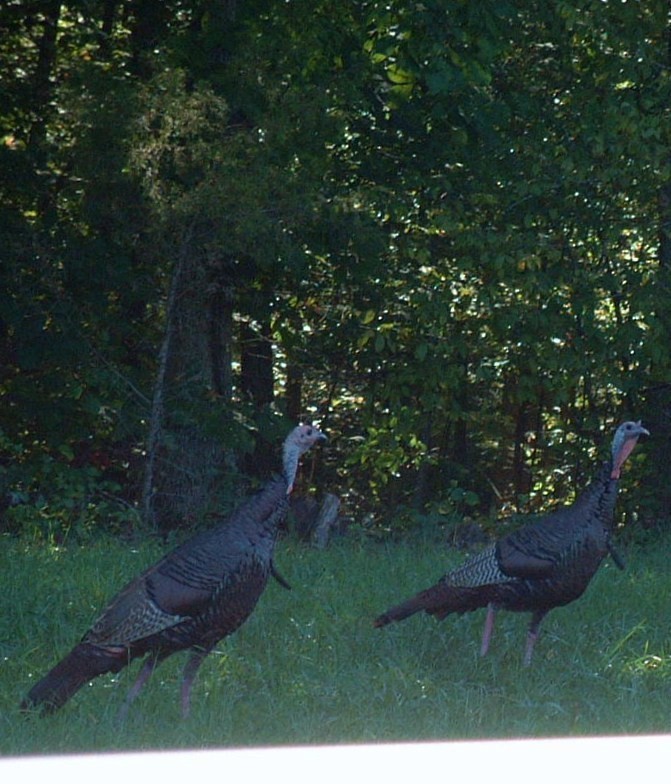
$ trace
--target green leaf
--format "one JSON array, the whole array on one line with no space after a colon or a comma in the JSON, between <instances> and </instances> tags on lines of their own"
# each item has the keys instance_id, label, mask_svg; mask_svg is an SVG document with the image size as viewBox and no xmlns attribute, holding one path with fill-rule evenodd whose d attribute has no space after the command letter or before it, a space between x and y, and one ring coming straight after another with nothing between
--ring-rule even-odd
<instances>
[{"instance_id":1,"label":"green leaf","mask_svg":"<svg viewBox=\"0 0 671 784\"><path fill-rule=\"evenodd\" d=\"M421 363L425 360L428 353L428 343L420 343L415 349L415 356Z\"/></svg>"}]
</instances>

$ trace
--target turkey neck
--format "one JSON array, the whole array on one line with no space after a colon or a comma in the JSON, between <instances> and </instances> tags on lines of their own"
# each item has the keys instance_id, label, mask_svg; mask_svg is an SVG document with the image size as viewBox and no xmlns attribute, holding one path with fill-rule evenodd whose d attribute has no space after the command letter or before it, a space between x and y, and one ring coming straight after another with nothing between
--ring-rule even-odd
<instances>
[{"instance_id":1,"label":"turkey neck","mask_svg":"<svg viewBox=\"0 0 671 784\"><path fill-rule=\"evenodd\" d=\"M283 454L283 471L287 486L287 495L291 494L296 476L300 454L299 450L292 442L284 445Z\"/></svg>"},{"instance_id":2,"label":"turkey neck","mask_svg":"<svg viewBox=\"0 0 671 784\"><path fill-rule=\"evenodd\" d=\"M575 503L574 508L578 511L583 507L587 513L584 518L589 526L597 521L601 523L605 532L610 532L614 518L614 510L619 488L619 480L612 477L613 461L605 461L602 465L600 470L590 485L578 498Z\"/></svg>"},{"instance_id":3,"label":"turkey neck","mask_svg":"<svg viewBox=\"0 0 671 784\"><path fill-rule=\"evenodd\" d=\"M620 476L621 470L624 463L633 450L637 443L638 438L630 438L623 444L618 453L614 456L611 477L613 479L618 479Z\"/></svg>"}]
</instances>

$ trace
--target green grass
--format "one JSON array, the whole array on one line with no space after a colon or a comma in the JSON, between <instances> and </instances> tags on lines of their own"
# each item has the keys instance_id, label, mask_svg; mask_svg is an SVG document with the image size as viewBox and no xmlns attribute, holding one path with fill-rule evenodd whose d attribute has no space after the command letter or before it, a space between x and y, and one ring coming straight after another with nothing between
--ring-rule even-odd
<instances>
[{"instance_id":1,"label":"green grass","mask_svg":"<svg viewBox=\"0 0 671 784\"><path fill-rule=\"evenodd\" d=\"M163 664L131 709L127 722L119 726L115 717L139 664L115 677L98 678L55 715L45 719L20 714L18 703L32 683L70 649L107 601L130 578L163 551L154 542L135 549L114 541L60 550L23 545L7 537L1 540L0 568L4 587L0 602L0 754L18 754L290 744L556 736L667 732L671 657L668 619L671 590L666 542L628 553L629 566L624 574L607 563L581 600L552 612L544 622L531 669L520 666L528 616L501 612L488 657L478 657L484 611L439 622L422 614L380 631L372 628L371 619L389 605L426 586L463 556L446 552L434 542L380 543L343 540L324 552L289 541L280 542L276 563L295 588L288 592L272 581L250 620L205 661L194 688L192 716L184 722L179 715L179 678L186 654L178 654Z\"/></svg>"}]
</instances>

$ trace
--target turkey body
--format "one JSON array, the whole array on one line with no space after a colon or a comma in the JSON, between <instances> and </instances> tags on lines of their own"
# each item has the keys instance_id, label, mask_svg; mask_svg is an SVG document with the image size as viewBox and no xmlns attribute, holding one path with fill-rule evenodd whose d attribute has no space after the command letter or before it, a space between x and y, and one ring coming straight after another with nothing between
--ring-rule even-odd
<instances>
[{"instance_id":1,"label":"turkey body","mask_svg":"<svg viewBox=\"0 0 671 784\"><path fill-rule=\"evenodd\" d=\"M178 650L194 646L209 647L236 630L252 612L268 581L277 534L277 526L287 512L286 483L279 478L240 508L222 525L198 535L173 551L128 584L85 635L83 641L101 645L115 645L131 639L130 650L137 656L149 651ZM137 631L143 631L142 639L137 639Z\"/></svg>"},{"instance_id":2,"label":"turkey body","mask_svg":"<svg viewBox=\"0 0 671 784\"><path fill-rule=\"evenodd\" d=\"M279 525L288 511L288 495L293 483L293 474L288 480L286 470L284 475L273 479L217 526L188 540L127 584L114 598L75 648L29 691L21 707L27 709L39 707L47 714L62 706L79 688L98 675L120 671L135 658L148 656L129 694L123 713L135 698L159 662L175 652L189 649L191 654L184 671L182 686L182 713L188 715L192 682L203 659L221 639L233 633L250 616L274 571L273 556ZM310 444L324 437L316 428L310 428Z\"/></svg>"},{"instance_id":3,"label":"turkey body","mask_svg":"<svg viewBox=\"0 0 671 784\"><path fill-rule=\"evenodd\" d=\"M562 508L505 536L442 577L437 583L384 613L374 620L374 626L381 627L423 611L441 620L451 613L463 613L486 607L488 611L481 650L482 656L487 652L493 628L494 616L498 610L532 613L523 663L529 665L541 621L551 609L573 602L583 594L605 557L613 551L611 536L620 469L639 436L648 432L637 423L626 422L617 429L613 444L613 458L603 464L593 481L571 506Z\"/></svg>"}]
</instances>

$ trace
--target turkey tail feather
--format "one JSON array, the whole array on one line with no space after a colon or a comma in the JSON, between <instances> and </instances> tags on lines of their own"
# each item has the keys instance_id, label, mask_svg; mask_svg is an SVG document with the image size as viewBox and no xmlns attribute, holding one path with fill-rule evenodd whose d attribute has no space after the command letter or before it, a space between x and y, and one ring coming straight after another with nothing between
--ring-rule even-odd
<instances>
[{"instance_id":1,"label":"turkey tail feather","mask_svg":"<svg viewBox=\"0 0 671 784\"><path fill-rule=\"evenodd\" d=\"M127 654L121 657L108 650L84 643L77 646L63 659L48 672L29 692L20 705L22 710L41 708L44 713L51 713L63 706L82 686L99 675L112 671L118 671L128 663Z\"/></svg>"},{"instance_id":2,"label":"turkey tail feather","mask_svg":"<svg viewBox=\"0 0 671 784\"><path fill-rule=\"evenodd\" d=\"M467 587L451 586L441 582L419 593L407 601L395 606L376 618L373 625L377 628L382 627L390 623L403 620L419 611L425 611L441 620L451 613L463 613L471 611L487 606L491 599L489 586Z\"/></svg>"},{"instance_id":3,"label":"turkey tail feather","mask_svg":"<svg viewBox=\"0 0 671 784\"><path fill-rule=\"evenodd\" d=\"M379 628L384 626L392 622L400 621L422 610L426 609L421 593L411 599L404 602L391 608L376 618L373 623L374 627Z\"/></svg>"}]
</instances>

